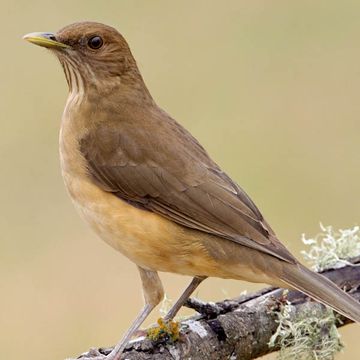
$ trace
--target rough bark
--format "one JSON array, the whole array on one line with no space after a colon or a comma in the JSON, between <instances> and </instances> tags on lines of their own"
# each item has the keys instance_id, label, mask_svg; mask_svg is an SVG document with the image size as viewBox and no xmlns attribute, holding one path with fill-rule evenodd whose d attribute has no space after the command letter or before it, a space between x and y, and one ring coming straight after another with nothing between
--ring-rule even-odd
<instances>
[{"instance_id":1,"label":"rough bark","mask_svg":"<svg viewBox=\"0 0 360 360\"><path fill-rule=\"evenodd\" d=\"M246 360L256 358L277 350L276 348L269 348L268 343L270 338L278 326L274 312L281 301L283 296L283 289L271 288L266 288L256 293L216 303L205 303L195 299L190 299L185 306L195 309L199 314L185 320L181 322L181 339L174 343L155 343L144 337L131 341L122 357L123 360L178 360L182 359L205 360L239 359ZM360 266L347 266L342 268L326 270L323 274L360 301ZM309 310L309 306L325 311L324 307L312 301L305 295L297 291L289 291L287 298L296 309L296 314ZM111 348L94 350L83 355L109 354ZM338 326L343 326L352 322L341 316ZM353 259L353 263L360 264L360 258Z\"/></svg>"}]
</instances>

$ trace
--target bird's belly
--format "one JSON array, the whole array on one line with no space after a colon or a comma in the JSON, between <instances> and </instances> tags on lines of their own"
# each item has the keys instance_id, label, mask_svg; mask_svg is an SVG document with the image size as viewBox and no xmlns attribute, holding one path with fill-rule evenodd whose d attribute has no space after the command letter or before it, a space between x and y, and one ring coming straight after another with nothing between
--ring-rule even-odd
<instances>
[{"instance_id":1,"label":"bird's belly","mask_svg":"<svg viewBox=\"0 0 360 360\"><path fill-rule=\"evenodd\" d=\"M65 183L71 197L81 216L102 239L138 265L148 269L192 275L202 275L208 273L218 265L215 260L211 257L203 244L194 235L199 233L182 227L154 213L135 207L111 194L102 190L88 179L80 179L64 174Z\"/></svg>"},{"instance_id":2,"label":"bird's belly","mask_svg":"<svg viewBox=\"0 0 360 360\"><path fill-rule=\"evenodd\" d=\"M104 241L123 254L136 264L144 268L193 276L203 276L240 279L255 282L273 283L271 278L266 275L271 269L261 269L266 262L262 258L261 254L255 254L253 250L223 239L181 226L155 213L138 208L118 198L113 194L103 191L90 180L71 177L64 174L65 184L73 201L81 216Z\"/></svg>"}]
</instances>

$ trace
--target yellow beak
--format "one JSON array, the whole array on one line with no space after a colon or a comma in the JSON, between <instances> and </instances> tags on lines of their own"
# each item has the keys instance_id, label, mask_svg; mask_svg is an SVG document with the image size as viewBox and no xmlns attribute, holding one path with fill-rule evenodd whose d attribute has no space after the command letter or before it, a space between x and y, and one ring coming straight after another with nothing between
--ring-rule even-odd
<instances>
[{"instance_id":1,"label":"yellow beak","mask_svg":"<svg viewBox=\"0 0 360 360\"><path fill-rule=\"evenodd\" d=\"M35 33L30 33L24 36L23 39L32 43L36 45L48 48L57 49L61 49L70 48L70 46L60 42L56 41L56 38L54 34L50 33L33 32Z\"/></svg>"}]
</instances>

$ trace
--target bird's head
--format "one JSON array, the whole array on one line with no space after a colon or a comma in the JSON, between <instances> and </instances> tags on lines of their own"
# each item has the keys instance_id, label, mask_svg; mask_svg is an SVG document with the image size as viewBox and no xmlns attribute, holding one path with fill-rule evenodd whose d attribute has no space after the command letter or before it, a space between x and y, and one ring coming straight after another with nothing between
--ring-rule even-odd
<instances>
[{"instance_id":1,"label":"bird's head","mask_svg":"<svg viewBox=\"0 0 360 360\"><path fill-rule=\"evenodd\" d=\"M24 36L24 39L32 43L49 49L57 56L63 67L70 90L77 91L81 87L85 88L91 86L97 87L101 84L103 86L119 83L139 83L139 79L142 80L135 61L127 43L123 36L115 29L106 25L94 22L79 22L67 26L55 33L31 33Z\"/></svg>"}]
</instances>

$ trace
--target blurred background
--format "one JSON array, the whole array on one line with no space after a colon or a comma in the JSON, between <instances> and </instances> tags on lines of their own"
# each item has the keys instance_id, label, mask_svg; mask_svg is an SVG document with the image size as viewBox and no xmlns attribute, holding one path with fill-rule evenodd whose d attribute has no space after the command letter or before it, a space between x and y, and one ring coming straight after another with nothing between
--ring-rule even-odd
<instances>
[{"instance_id":1,"label":"blurred background","mask_svg":"<svg viewBox=\"0 0 360 360\"><path fill-rule=\"evenodd\" d=\"M300 238L302 233L312 236L319 232L319 221L337 228L346 228L358 224L360 211L360 141L359 97L360 91L360 1L333 1L203 0L166 1L128 0L89 1L1 0L0 28L2 41L0 64L0 137L1 175L0 182L1 231L0 252L0 346L2 359L61 359L79 354L92 346L110 346L118 340L142 306L140 283L135 266L96 237L78 217L65 191L60 174L58 154L58 130L67 92L65 78L56 59L44 50L21 41L22 34L35 31L55 31L67 24L81 20L95 20L115 26L128 40L148 86L157 102L195 135L219 164L248 192L282 240L297 256L303 247ZM199 289L197 296L204 300L218 300L255 289L255 285L209 278ZM352 325L341 331L346 347L339 359L358 359L360 327ZM162 274L168 298L175 299L190 279L176 275ZM159 317L158 308L146 324Z\"/></svg>"}]
</instances>

